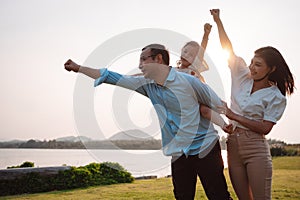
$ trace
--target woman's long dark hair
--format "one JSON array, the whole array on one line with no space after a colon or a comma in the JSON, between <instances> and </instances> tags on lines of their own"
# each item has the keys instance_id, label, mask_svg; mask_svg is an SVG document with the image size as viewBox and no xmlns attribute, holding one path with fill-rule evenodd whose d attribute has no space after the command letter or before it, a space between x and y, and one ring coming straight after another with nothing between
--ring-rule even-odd
<instances>
[{"instance_id":1,"label":"woman's long dark hair","mask_svg":"<svg viewBox=\"0 0 300 200\"><path fill-rule=\"evenodd\" d=\"M277 49L273 47L267 46L268 47L263 47L255 51L255 55L260 57L263 58L269 68L276 67L275 71L269 74L268 80L276 84L279 89L284 96L286 96L286 92L289 96L290 95L294 92L294 81L293 76L286 62L281 54Z\"/></svg>"}]
</instances>

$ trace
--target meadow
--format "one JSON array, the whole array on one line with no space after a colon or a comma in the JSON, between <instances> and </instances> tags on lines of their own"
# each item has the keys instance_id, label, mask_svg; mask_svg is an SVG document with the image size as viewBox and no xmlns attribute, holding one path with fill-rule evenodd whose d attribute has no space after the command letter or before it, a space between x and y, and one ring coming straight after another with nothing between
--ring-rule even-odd
<instances>
[{"instance_id":1,"label":"meadow","mask_svg":"<svg viewBox=\"0 0 300 200\"><path fill-rule=\"evenodd\" d=\"M126 184L117 184L113 185L92 187L81 189L69 190L35 194L0 197L0 199L33 200L47 199L48 200L54 200L58 199L63 200L79 200L83 199L88 200L100 199L109 200L114 200L118 199L123 200L137 200L141 199L146 200L167 200L174 199L172 189L172 182L171 178L157 178L159 179L140 180L136 180L132 183ZM274 169L273 174L272 199L289 200L300 200L300 156L295 157L277 157L273 158L273 163ZM207 199L201 185L198 180L196 195L195 199ZM228 172L226 168L225 173L231 195L234 199L238 199L236 197L229 179Z\"/></svg>"}]
</instances>

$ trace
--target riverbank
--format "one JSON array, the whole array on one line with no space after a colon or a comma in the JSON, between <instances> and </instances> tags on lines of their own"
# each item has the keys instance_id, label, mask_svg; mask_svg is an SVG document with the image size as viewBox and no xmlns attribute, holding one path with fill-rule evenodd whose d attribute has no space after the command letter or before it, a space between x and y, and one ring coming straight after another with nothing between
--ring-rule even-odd
<instances>
[{"instance_id":1,"label":"riverbank","mask_svg":"<svg viewBox=\"0 0 300 200\"><path fill-rule=\"evenodd\" d=\"M105 186L91 187L83 189L70 190L66 191L58 191L46 193L35 194L4 197L0 198L1 199L11 199L22 200L29 199L34 200L45 199L54 200L58 199L67 200L71 199L75 200L84 199L88 200L95 199L113 200L118 199L134 200L141 199L145 200L160 199L166 199L164 200L174 199L172 191L173 187L171 178L160 178L156 179L137 180L130 184L120 184ZM300 157L278 157L273 159L274 171L273 176L272 199L281 199L298 200L300 197ZM198 180L197 190L195 199L206 199L203 189ZM228 171L225 169L225 174L228 184L230 193L231 193L234 199L237 199L229 180Z\"/></svg>"}]
</instances>

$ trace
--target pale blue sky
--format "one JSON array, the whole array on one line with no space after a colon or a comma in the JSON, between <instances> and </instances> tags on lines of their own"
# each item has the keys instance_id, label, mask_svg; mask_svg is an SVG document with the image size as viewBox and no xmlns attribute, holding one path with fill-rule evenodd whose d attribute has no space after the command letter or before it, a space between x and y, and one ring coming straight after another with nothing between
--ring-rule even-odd
<instances>
[{"instance_id":1,"label":"pale blue sky","mask_svg":"<svg viewBox=\"0 0 300 200\"><path fill-rule=\"evenodd\" d=\"M285 58L295 76L296 86L299 86L299 59L300 29L298 21L300 17L297 0L282 1L278 0L233 1L193 0L188 3L181 1L163 1L159 0L147 1L123 1L112 0L108 1L50 0L0 0L0 89L1 93L0 116L1 125L0 134L0 140L19 139L52 139L60 137L79 134L74 120L73 101L73 95L76 75L64 71L63 64L69 57L80 63L84 63L89 55L101 44L112 37L127 31L144 28L156 28L172 30L200 42L203 32L203 24L207 22L212 23L213 27L208 46L207 53L217 66L220 71L225 89L225 98L228 99L230 92L230 80L225 60L220 59L220 47L216 29L208 9L220 8L223 21L236 53L241 56L249 63L255 49L264 46L270 45L279 49ZM288 98L288 106L282 118L274 128L268 137L283 140L289 143L300 143L300 135L298 129L300 106L295 102L300 102L300 96L297 90L294 96ZM101 122L101 115L104 111L97 102L105 101L101 95L101 89L96 89L95 102L95 111L99 125L108 136L119 131L110 116L106 117L105 126ZM141 127L146 126L154 115L145 115L141 108L147 108L147 114L151 107L134 103L139 97L135 94L132 99L133 103L129 104L130 116L133 121L138 121L137 126ZM114 62L118 67L112 68L116 71L124 61L124 66L137 66L138 58L138 53L126 56ZM172 59L170 64L174 65L176 60ZM139 109L135 110L136 105Z\"/></svg>"}]
</instances>

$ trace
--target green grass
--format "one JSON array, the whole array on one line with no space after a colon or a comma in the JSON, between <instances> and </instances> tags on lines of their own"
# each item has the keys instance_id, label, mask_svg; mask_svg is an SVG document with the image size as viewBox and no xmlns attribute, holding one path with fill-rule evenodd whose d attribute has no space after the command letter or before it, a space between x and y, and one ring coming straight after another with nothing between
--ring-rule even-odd
<instances>
[{"instance_id":1,"label":"green grass","mask_svg":"<svg viewBox=\"0 0 300 200\"><path fill-rule=\"evenodd\" d=\"M273 169L274 167L273 176L272 195L273 199L294 199L292 200L300 199L300 157L298 156L296 157L277 157L273 158Z\"/></svg>"},{"instance_id":2,"label":"green grass","mask_svg":"<svg viewBox=\"0 0 300 200\"><path fill-rule=\"evenodd\" d=\"M292 157L273 157L273 169L276 170L300 170L300 157L298 156L294 156Z\"/></svg>"},{"instance_id":3,"label":"green grass","mask_svg":"<svg viewBox=\"0 0 300 200\"><path fill-rule=\"evenodd\" d=\"M57 191L46 193L2 197L1 199L11 199L26 200L24 199L36 200L45 199L50 200L54 200L58 199L63 200L77 200L81 199L90 200L96 199L113 200L140 200L138 199L149 200L158 199L165 200L174 199L172 190L173 188L171 178L158 178L160 179L142 180L138 180L130 184L120 184L105 186L91 187L84 189L80 189L65 191ZM300 200L300 157L279 157L273 159L274 170L273 173L272 199L289 200ZM197 190L195 199L207 199L202 187L198 180ZM230 193L234 199L237 199L234 192L231 184L229 180L228 171L225 169L225 174L228 184Z\"/></svg>"}]
</instances>

